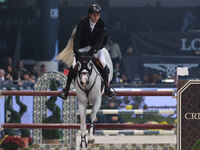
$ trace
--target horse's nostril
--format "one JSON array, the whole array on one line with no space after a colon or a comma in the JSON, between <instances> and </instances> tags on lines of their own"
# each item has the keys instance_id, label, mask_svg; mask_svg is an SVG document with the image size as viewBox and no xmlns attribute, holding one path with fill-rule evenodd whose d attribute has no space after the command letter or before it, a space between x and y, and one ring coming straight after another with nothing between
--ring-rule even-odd
<instances>
[{"instance_id":1,"label":"horse's nostril","mask_svg":"<svg viewBox=\"0 0 200 150\"><path fill-rule=\"evenodd\" d=\"M87 84L89 84L89 81L87 81Z\"/></svg>"},{"instance_id":2,"label":"horse's nostril","mask_svg":"<svg viewBox=\"0 0 200 150\"><path fill-rule=\"evenodd\" d=\"M83 84L82 80L80 83Z\"/></svg>"}]
</instances>

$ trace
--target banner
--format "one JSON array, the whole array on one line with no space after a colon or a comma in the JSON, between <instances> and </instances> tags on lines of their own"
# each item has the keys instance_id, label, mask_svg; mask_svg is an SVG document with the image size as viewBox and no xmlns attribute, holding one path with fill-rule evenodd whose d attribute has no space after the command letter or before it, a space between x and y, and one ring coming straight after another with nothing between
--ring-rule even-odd
<instances>
[{"instance_id":1,"label":"banner","mask_svg":"<svg viewBox=\"0 0 200 150\"><path fill-rule=\"evenodd\" d=\"M132 33L131 38L132 42L132 46L136 54L143 55L195 55L195 51L200 51L200 32L151 32L134 32L136 33Z\"/></svg>"},{"instance_id":2,"label":"banner","mask_svg":"<svg viewBox=\"0 0 200 150\"><path fill-rule=\"evenodd\" d=\"M37 36L36 29L37 28L36 23L35 10L30 8L28 9L0 9L0 57L5 56L9 57L7 56L13 57L15 53L17 40L18 40L21 52L21 58L26 59L34 59L35 55L36 45L36 34Z\"/></svg>"}]
</instances>

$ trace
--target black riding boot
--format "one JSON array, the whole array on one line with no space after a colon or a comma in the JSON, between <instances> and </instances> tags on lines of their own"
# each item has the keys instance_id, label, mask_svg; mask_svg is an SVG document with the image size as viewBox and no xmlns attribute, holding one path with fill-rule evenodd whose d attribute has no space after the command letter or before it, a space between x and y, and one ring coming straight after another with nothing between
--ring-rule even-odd
<instances>
[{"instance_id":1,"label":"black riding boot","mask_svg":"<svg viewBox=\"0 0 200 150\"><path fill-rule=\"evenodd\" d=\"M113 91L111 91L111 87L110 89L108 82L109 76L110 71L107 65L106 65L104 69L103 70L103 76L102 76L104 80L105 88L105 94L110 97L114 96L117 94Z\"/></svg>"},{"instance_id":2,"label":"black riding boot","mask_svg":"<svg viewBox=\"0 0 200 150\"><path fill-rule=\"evenodd\" d=\"M62 90L59 94L58 96L63 99L66 99L68 95L70 87L70 85L72 81L75 76L76 69L73 69L73 67L70 67L69 74L68 75L66 87L63 89Z\"/></svg>"}]
</instances>

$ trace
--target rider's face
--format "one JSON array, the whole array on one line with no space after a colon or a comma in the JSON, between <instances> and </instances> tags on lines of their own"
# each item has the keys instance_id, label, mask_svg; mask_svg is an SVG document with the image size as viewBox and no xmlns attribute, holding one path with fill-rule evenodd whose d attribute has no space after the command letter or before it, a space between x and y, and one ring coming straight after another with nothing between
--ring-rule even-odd
<instances>
[{"instance_id":1,"label":"rider's face","mask_svg":"<svg viewBox=\"0 0 200 150\"><path fill-rule=\"evenodd\" d=\"M96 13L93 13L89 14L89 16L91 19L93 23L95 23L99 20L100 16L100 14Z\"/></svg>"}]
</instances>

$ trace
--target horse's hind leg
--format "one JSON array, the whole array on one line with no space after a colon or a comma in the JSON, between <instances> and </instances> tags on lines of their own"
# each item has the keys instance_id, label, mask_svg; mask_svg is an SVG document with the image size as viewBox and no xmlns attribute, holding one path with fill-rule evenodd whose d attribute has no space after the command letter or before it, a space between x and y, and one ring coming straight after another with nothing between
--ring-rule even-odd
<instances>
[{"instance_id":1,"label":"horse's hind leg","mask_svg":"<svg viewBox=\"0 0 200 150\"><path fill-rule=\"evenodd\" d=\"M89 133L88 144L94 144L95 140L93 135L95 131L94 122L94 121L96 118L97 113L101 105L101 99L99 98L95 100L94 103L91 114L90 115L90 119L91 123L90 124Z\"/></svg>"},{"instance_id":2,"label":"horse's hind leg","mask_svg":"<svg viewBox=\"0 0 200 150\"><path fill-rule=\"evenodd\" d=\"M80 147L83 148L87 148L86 133L86 105L85 105L81 103L79 103L78 108L79 108L80 120L81 124L80 128L81 132L81 140Z\"/></svg>"}]
</instances>

